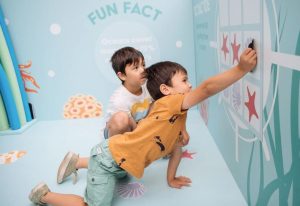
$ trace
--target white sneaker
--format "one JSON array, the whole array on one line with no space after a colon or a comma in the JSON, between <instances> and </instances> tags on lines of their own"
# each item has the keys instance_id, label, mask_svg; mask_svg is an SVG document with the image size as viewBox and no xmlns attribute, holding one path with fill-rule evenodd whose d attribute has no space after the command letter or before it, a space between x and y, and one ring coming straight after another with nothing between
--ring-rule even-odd
<instances>
[{"instance_id":1,"label":"white sneaker","mask_svg":"<svg viewBox=\"0 0 300 206\"><path fill-rule=\"evenodd\" d=\"M66 178L72 174L74 173L73 182L74 185L77 181L77 172L76 165L79 159L79 155L72 152L68 152L65 156L59 167L57 175L57 183L59 184L63 182L65 178Z\"/></svg>"},{"instance_id":2,"label":"white sneaker","mask_svg":"<svg viewBox=\"0 0 300 206\"><path fill-rule=\"evenodd\" d=\"M30 201L36 204L41 205L46 205L45 203L41 202L42 197L46 195L50 191L47 185L43 182L41 182L32 189L30 195L29 193L29 197Z\"/></svg>"}]
</instances>

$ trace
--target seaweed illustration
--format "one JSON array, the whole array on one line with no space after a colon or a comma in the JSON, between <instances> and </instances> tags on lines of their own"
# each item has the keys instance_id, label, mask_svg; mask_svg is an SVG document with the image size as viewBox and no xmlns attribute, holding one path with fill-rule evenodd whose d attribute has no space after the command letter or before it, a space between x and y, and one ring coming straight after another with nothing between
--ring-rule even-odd
<instances>
[{"instance_id":1,"label":"seaweed illustration","mask_svg":"<svg viewBox=\"0 0 300 206\"><path fill-rule=\"evenodd\" d=\"M266 135L269 142L274 168L275 177L267 182L266 177L262 146L260 144L259 163L260 170L259 175L260 182L258 188L258 195L256 203L251 202L253 194L251 194L251 169L253 166L255 142L253 145L248 166L247 187L247 201L248 205L264 206L268 205L273 195L278 191L278 205L288 206L291 201L293 206L300 205L300 199L297 193L300 188L300 163L299 116L299 100L300 72L295 70L292 71L291 79L290 104L290 111L287 111L290 116L290 131L291 137L282 136L280 105L286 102L280 102L279 97L281 93L277 90L278 84L280 65L273 64L271 68L272 74L274 107L269 108L265 107L263 113L267 124L273 114L272 120L273 121L266 125ZM286 163L284 157L282 140L290 137L291 149L290 153L291 159L291 163L290 168L285 168ZM287 13L282 14L282 7L280 7L278 15L278 26L280 33L277 37L280 43L286 21ZM297 45L295 53L296 55L300 55L300 31L298 34ZM277 42L275 44L275 51L279 51L279 46ZM283 20L280 18L283 16Z\"/></svg>"}]
</instances>

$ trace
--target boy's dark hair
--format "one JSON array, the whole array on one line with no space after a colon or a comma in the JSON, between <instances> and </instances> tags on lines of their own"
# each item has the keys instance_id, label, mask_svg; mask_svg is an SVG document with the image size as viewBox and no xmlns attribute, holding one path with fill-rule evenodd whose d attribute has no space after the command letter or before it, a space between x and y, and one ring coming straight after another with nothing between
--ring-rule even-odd
<instances>
[{"instance_id":1,"label":"boy's dark hair","mask_svg":"<svg viewBox=\"0 0 300 206\"><path fill-rule=\"evenodd\" d=\"M164 96L165 95L161 93L160 88L160 84L164 84L168 86L173 86L171 80L174 75L178 72L182 72L186 74L187 74L187 72L185 68L179 64L174 62L166 61L162 62L160 62L152 65L148 68L146 69L148 81L147 82L147 88L150 94L154 100L156 100Z\"/></svg>"},{"instance_id":2,"label":"boy's dark hair","mask_svg":"<svg viewBox=\"0 0 300 206\"><path fill-rule=\"evenodd\" d=\"M126 75L125 70L126 65L136 64L140 63L139 62L141 58L143 62L144 61L144 57L142 53L134 48L132 47L124 47L116 51L115 52L112 56L111 59L112 67L117 75L118 72L120 72ZM121 79L122 83L123 85L123 81Z\"/></svg>"}]
</instances>

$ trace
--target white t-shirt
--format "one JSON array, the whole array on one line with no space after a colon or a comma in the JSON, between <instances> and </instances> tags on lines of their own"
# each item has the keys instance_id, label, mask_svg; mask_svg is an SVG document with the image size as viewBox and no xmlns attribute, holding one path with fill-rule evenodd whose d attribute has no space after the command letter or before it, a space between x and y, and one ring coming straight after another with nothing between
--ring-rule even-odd
<instances>
[{"instance_id":1,"label":"white t-shirt","mask_svg":"<svg viewBox=\"0 0 300 206\"><path fill-rule=\"evenodd\" d=\"M137 122L142 119L147 115L152 99L148 92L145 83L142 87L142 93L139 95L135 95L130 92L122 85L118 88L115 91L110 98L106 114L106 119L105 117L106 123L110 119L112 115L118 112L122 111L128 113L128 115L132 116L135 121Z\"/></svg>"}]
</instances>

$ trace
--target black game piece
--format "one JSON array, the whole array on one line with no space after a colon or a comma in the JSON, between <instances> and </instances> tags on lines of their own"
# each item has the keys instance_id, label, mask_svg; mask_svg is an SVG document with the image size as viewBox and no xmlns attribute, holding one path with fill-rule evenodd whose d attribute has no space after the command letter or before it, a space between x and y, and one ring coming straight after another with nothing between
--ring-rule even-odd
<instances>
[{"instance_id":1,"label":"black game piece","mask_svg":"<svg viewBox=\"0 0 300 206\"><path fill-rule=\"evenodd\" d=\"M254 49L254 40L253 38L251 42L248 46L248 48Z\"/></svg>"},{"instance_id":2,"label":"black game piece","mask_svg":"<svg viewBox=\"0 0 300 206\"><path fill-rule=\"evenodd\" d=\"M248 48L254 49L255 45L254 44L254 40L253 38L251 42L248 46ZM253 74L254 69L249 72L252 72Z\"/></svg>"}]
</instances>

